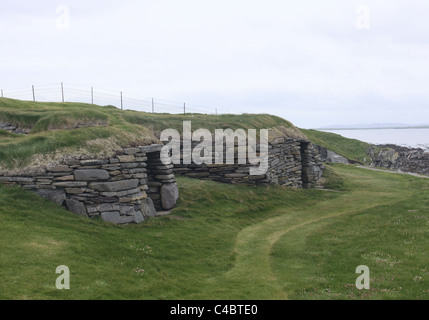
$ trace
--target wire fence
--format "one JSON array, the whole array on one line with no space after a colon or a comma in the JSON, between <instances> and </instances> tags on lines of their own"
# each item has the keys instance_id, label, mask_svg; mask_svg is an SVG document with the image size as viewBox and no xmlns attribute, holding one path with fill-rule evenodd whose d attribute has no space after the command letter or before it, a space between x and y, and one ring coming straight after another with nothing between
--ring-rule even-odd
<instances>
[{"instance_id":1,"label":"wire fence","mask_svg":"<svg viewBox=\"0 0 429 320\"><path fill-rule=\"evenodd\" d=\"M154 113L165 113L182 114L191 113L214 114L220 114L231 113L216 107L212 107L167 100L157 98L141 97L126 93L119 90L110 90L92 87L85 87L61 83L57 85L33 86L22 89L1 89L1 97L22 100L44 102L78 102L105 106L109 105L124 110L133 110Z\"/></svg>"}]
</instances>

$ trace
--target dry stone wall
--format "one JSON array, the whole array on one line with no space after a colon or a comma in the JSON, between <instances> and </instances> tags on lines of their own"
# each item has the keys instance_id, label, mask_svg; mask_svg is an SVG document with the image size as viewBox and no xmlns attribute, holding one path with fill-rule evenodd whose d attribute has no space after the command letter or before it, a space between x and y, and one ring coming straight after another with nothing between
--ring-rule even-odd
<instances>
[{"instance_id":1,"label":"dry stone wall","mask_svg":"<svg viewBox=\"0 0 429 320\"><path fill-rule=\"evenodd\" d=\"M234 164L175 164L173 170L174 174L199 179L216 181L233 184L256 185L261 185L278 184L290 187L299 187L310 188L318 182L323 174L324 166L317 150L308 140L300 138L296 139L292 138L278 138L269 143L268 150L269 154L268 159L268 170L265 174L257 175L250 175L250 169L252 166L248 161L247 164L238 164L238 160L236 156ZM212 163L215 163L214 157Z\"/></svg>"},{"instance_id":2,"label":"dry stone wall","mask_svg":"<svg viewBox=\"0 0 429 320\"><path fill-rule=\"evenodd\" d=\"M280 184L290 187L300 187L309 188L317 184L323 173L324 167L318 152L308 140L279 138L269 143L268 171L263 175L250 175L251 164L240 164L166 165L161 162L160 155L163 145L155 145L123 149L107 159L92 159L83 156L77 159L64 160L61 164L52 167L40 168L35 172L16 175L0 175L0 182L7 185L18 185L67 208L76 214L91 218L99 217L105 221L117 224L141 223L147 218L156 216L161 211L168 211L175 207L179 198L179 193L175 177L176 174L194 178L210 180L233 184L258 185Z\"/></svg>"},{"instance_id":3,"label":"dry stone wall","mask_svg":"<svg viewBox=\"0 0 429 320\"><path fill-rule=\"evenodd\" d=\"M163 210L162 205L155 208L154 201L160 200L169 203L168 210L175 206L178 198L178 191L174 187L171 179L167 181L159 176L151 177L151 182L159 184L161 188L166 184L177 193L173 200L167 195L162 199L161 195L151 191L148 197L149 188L148 183L148 158L154 150L160 150L162 144L144 147L134 148L126 148L107 159L91 159L85 158L68 160L59 165L47 168L36 173L17 176L0 176L0 182L8 185L15 184L64 206L71 211L76 214L88 217L99 217L105 221L120 224L140 223L146 219L156 215L158 210Z\"/></svg>"},{"instance_id":4,"label":"dry stone wall","mask_svg":"<svg viewBox=\"0 0 429 320\"><path fill-rule=\"evenodd\" d=\"M165 165L160 158L160 152L163 146L164 145L159 145L151 149L152 153L148 153L147 167L148 171L148 183L147 181L148 188L147 192L150 198L151 198L156 209L160 211L173 209L178 201L179 195L178 188L173 170L173 165Z\"/></svg>"},{"instance_id":5,"label":"dry stone wall","mask_svg":"<svg viewBox=\"0 0 429 320\"><path fill-rule=\"evenodd\" d=\"M319 181L323 175L325 167L322 159L317 149L314 144L310 143L309 141L301 140L301 159L303 168L301 173L303 188L310 188L314 187L319 184Z\"/></svg>"}]
</instances>

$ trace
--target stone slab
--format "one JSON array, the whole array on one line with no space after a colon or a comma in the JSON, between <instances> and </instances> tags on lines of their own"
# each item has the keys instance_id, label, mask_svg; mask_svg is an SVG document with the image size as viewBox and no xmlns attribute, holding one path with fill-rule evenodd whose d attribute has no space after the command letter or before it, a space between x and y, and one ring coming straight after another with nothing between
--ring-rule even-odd
<instances>
[{"instance_id":1,"label":"stone slab","mask_svg":"<svg viewBox=\"0 0 429 320\"><path fill-rule=\"evenodd\" d=\"M89 187L97 191L104 192L114 192L123 191L125 190L137 188L139 181L138 179L129 179L131 180L126 180L111 182L95 182L90 184Z\"/></svg>"},{"instance_id":2,"label":"stone slab","mask_svg":"<svg viewBox=\"0 0 429 320\"><path fill-rule=\"evenodd\" d=\"M72 199L67 199L66 201L66 205L69 210L74 213L78 215L87 216L87 212L85 206L82 202Z\"/></svg>"},{"instance_id":3,"label":"stone slab","mask_svg":"<svg viewBox=\"0 0 429 320\"><path fill-rule=\"evenodd\" d=\"M154 145L140 147L141 152L143 153L147 153L160 152L164 146L165 145L159 144L152 144Z\"/></svg>"},{"instance_id":4,"label":"stone slab","mask_svg":"<svg viewBox=\"0 0 429 320\"><path fill-rule=\"evenodd\" d=\"M162 206L165 210L169 210L173 209L176 205L179 197L179 191L177 186L174 182L170 184L164 184L161 188L161 198Z\"/></svg>"},{"instance_id":5,"label":"stone slab","mask_svg":"<svg viewBox=\"0 0 429 320\"><path fill-rule=\"evenodd\" d=\"M76 170L74 173L75 180L90 181L106 180L110 178L109 172L105 170L95 169L90 169L86 170Z\"/></svg>"}]
</instances>

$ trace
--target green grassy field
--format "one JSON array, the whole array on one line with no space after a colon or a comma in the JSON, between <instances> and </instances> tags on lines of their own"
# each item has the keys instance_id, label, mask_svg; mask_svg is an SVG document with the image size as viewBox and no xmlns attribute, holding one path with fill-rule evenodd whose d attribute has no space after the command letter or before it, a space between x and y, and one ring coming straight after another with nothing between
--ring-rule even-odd
<instances>
[{"instance_id":1,"label":"green grassy field","mask_svg":"<svg viewBox=\"0 0 429 320\"><path fill-rule=\"evenodd\" d=\"M119 226L75 216L62 208L20 189L0 187L0 299L274 299L427 299L429 295L427 283L429 279L427 247L429 235L429 180L411 176L364 170L352 166L336 165L327 168L326 185L333 191L288 189L280 187L242 187L197 180L178 178L181 196L179 205L169 216L147 220L141 225ZM354 285L357 277L355 270L358 265L367 265L371 272L371 290L358 291ZM68 265L71 275L70 290L57 290L54 283L59 275L54 272L59 265Z\"/></svg>"}]
</instances>

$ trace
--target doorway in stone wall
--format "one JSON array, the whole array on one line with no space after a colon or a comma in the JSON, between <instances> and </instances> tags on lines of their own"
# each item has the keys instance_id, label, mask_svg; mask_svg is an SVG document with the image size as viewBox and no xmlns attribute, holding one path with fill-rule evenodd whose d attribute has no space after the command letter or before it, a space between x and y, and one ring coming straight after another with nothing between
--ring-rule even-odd
<instances>
[{"instance_id":1,"label":"doorway in stone wall","mask_svg":"<svg viewBox=\"0 0 429 320\"><path fill-rule=\"evenodd\" d=\"M147 153L147 184L149 189L147 191L148 197L152 199L154 206L157 211L168 211L175 207L179 197L179 193L175 177L173 170L174 164L166 165L161 161L160 151Z\"/></svg>"},{"instance_id":2,"label":"doorway in stone wall","mask_svg":"<svg viewBox=\"0 0 429 320\"><path fill-rule=\"evenodd\" d=\"M300 150L301 152L301 165L302 163L301 175L302 187L305 188L311 188L311 182L312 180L310 176L311 174L311 167L310 163L311 161L309 152L310 142L302 141Z\"/></svg>"}]
</instances>

